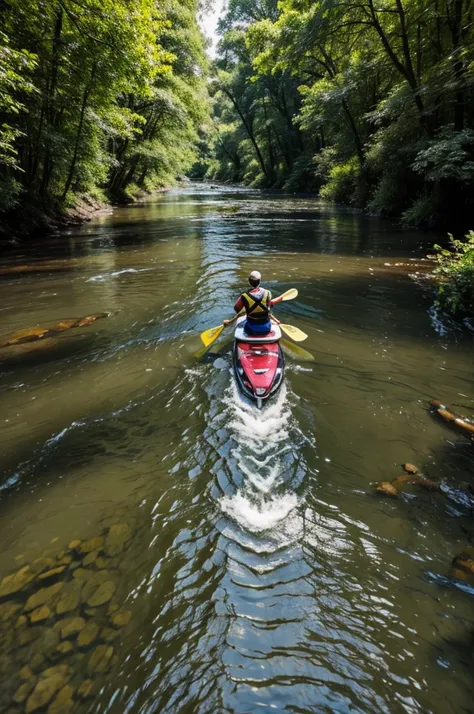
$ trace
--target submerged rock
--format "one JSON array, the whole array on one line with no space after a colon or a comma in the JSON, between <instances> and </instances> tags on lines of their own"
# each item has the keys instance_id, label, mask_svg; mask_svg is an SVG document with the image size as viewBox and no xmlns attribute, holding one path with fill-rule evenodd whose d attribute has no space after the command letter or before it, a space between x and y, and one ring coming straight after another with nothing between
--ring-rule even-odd
<instances>
[{"instance_id":1,"label":"submerged rock","mask_svg":"<svg viewBox=\"0 0 474 714\"><path fill-rule=\"evenodd\" d=\"M29 584L34 579L35 575L31 570L29 566L24 566L14 573L3 578L0 584L0 598L6 597L16 593Z\"/></svg>"},{"instance_id":2,"label":"submerged rock","mask_svg":"<svg viewBox=\"0 0 474 714\"><path fill-rule=\"evenodd\" d=\"M36 327L19 330L12 334L4 341L0 343L0 348L4 348L10 346L17 345L41 339L50 331L49 328Z\"/></svg>"},{"instance_id":3,"label":"submerged rock","mask_svg":"<svg viewBox=\"0 0 474 714\"><path fill-rule=\"evenodd\" d=\"M462 580L466 580L474 575L474 549L467 549L453 558L451 569L451 576Z\"/></svg>"},{"instance_id":4,"label":"submerged rock","mask_svg":"<svg viewBox=\"0 0 474 714\"><path fill-rule=\"evenodd\" d=\"M46 604L34 610L29 614L30 622L33 624L40 622L49 618L51 614L51 610Z\"/></svg>"},{"instance_id":5,"label":"submerged rock","mask_svg":"<svg viewBox=\"0 0 474 714\"><path fill-rule=\"evenodd\" d=\"M106 581L110 580L110 576L107 570L103 570L94 572L90 571L86 571L88 574L81 596L82 602L88 602L89 598L95 593L99 586L106 582ZM94 607L94 605L90 605L90 607Z\"/></svg>"},{"instance_id":6,"label":"submerged rock","mask_svg":"<svg viewBox=\"0 0 474 714\"><path fill-rule=\"evenodd\" d=\"M114 627L124 627L130 622L132 615L131 611L122 609L112 614L110 618L111 622Z\"/></svg>"},{"instance_id":7,"label":"submerged rock","mask_svg":"<svg viewBox=\"0 0 474 714\"><path fill-rule=\"evenodd\" d=\"M83 585L83 581L78 578L67 583L62 591L56 607L56 614L61 615L71 611L77 608L80 601L80 597Z\"/></svg>"},{"instance_id":8,"label":"submerged rock","mask_svg":"<svg viewBox=\"0 0 474 714\"><path fill-rule=\"evenodd\" d=\"M15 626L17 629L22 627L27 624L27 617L24 615L20 615L17 620Z\"/></svg>"},{"instance_id":9,"label":"submerged rock","mask_svg":"<svg viewBox=\"0 0 474 714\"><path fill-rule=\"evenodd\" d=\"M29 666L28 665L24 665L20 670L19 672L19 676L21 680L25 681L30 679L34 676L33 672Z\"/></svg>"},{"instance_id":10,"label":"submerged rock","mask_svg":"<svg viewBox=\"0 0 474 714\"><path fill-rule=\"evenodd\" d=\"M89 697L92 695L94 684L93 680L87 679L82 682L77 691L77 697L84 699Z\"/></svg>"},{"instance_id":11,"label":"submerged rock","mask_svg":"<svg viewBox=\"0 0 474 714\"><path fill-rule=\"evenodd\" d=\"M107 671L111 665L111 661L114 650L112 646L102 644L97 646L90 658L88 665L88 670L92 673L99 673Z\"/></svg>"},{"instance_id":12,"label":"submerged rock","mask_svg":"<svg viewBox=\"0 0 474 714\"><path fill-rule=\"evenodd\" d=\"M24 628L19 631L18 638L18 643L20 647L30 644L41 637L43 631L41 627L34 628L28 627L30 628Z\"/></svg>"},{"instance_id":13,"label":"submerged rock","mask_svg":"<svg viewBox=\"0 0 474 714\"><path fill-rule=\"evenodd\" d=\"M11 620L17 613L21 608L21 604L7 602L0 605L0 622L7 622Z\"/></svg>"},{"instance_id":14,"label":"submerged rock","mask_svg":"<svg viewBox=\"0 0 474 714\"><path fill-rule=\"evenodd\" d=\"M60 565L60 566L44 572L39 575L39 579L43 581L46 580L52 579L59 575L66 569L66 565Z\"/></svg>"},{"instance_id":15,"label":"submerged rock","mask_svg":"<svg viewBox=\"0 0 474 714\"><path fill-rule=\"evenodd\" d=\"M97 558L98 557L100 552L99 550L95 550L90 553L84 558L83 562L83 566L88 566L94 563Z\"/></svg>"},{"instance_id":16,"label":"submerged rock","mask_svg":"<svg viewBox=\"0 0 474 714\"><path fill-rule=\"evenodd\" d=\"M43 588L31 595L26 604L24 610L28 612L37 608L47 603L51 606L51 603L58 594L64 585L63 581L45 588Z\"/></svg>"},{"instance_id":17,"label":"submerged rock","mask_svg":"<svg viewBox=\"0 0 474 714\"><path fill-rule=\"evenodd\" d=\"M131 538L132 534L128 525L126 524L116 524L111 527L107 536L106 543L106 552L108 556L112 557L119 554L123 551L128 540Z\"/></svg>"},{"instance_id":18,"label":"submerged rock","mask_svg":"<svg viewBox=\"0 0 474 714\"><path fill-rule=\"evenodd\" d=\"M23 704L30 694L35 686L36 679L32 678L31 680L23 682L18 688L14 694L12 699L14 703L19 704Z\"/></svg>"},{"instance_id":19,"label":"submerged rock","mask_svg":"<svg viewBox=\"0 0 474 714\"><path fill-rule=\"evenodd\" d=\"M48 708L47 714L68 714L72 709L74 705L74 702L72 698L74 691L70 685L66 685L60 689L60 690Z\"/></svg>"},{"instance_id":20,"label":"submerged rock","mask_svg":"<svg viewBox=\"0 0 474 714\"><path fill-rule=\"evenodd\" d=\"M415 474L418 472L418 468L412 464L411 463L407 463L403 465L404 471L410 474Z\"/></svg>"},{"instance_id":21,"label":"submerged rock","mask_svg":"<svg viewBox=\"0 0 474 714\"><path fill-rule=\"evenodd\" d=\"M83 554L88 554L94 551L102 549L104 542L104 536L98 536L94 538L87 541L82 542L80 546L78 547L78 551Z\"/></svg>"},{"instance_id":22,"label":"submerged rock","mask_svg":"<svg viewBox=\"0 0 474 714\"><path fill-rule=\"evenodd\" d=\"M75 635L82 631L85 627L86 623L85 619L79 616L67 618L58 622L54 627L55 630L59 630L61 639L65 639Z\"/></svg>"},{"instance_id":23,"label":"submerged rock","mask_svg":"<svg viewBox=\"0 0 474 714\"><path fill-rule=\"evenodd\" d=\"M426 477L421 477L417 482L421 487L427 490L434 491L438 491L440 488L440 483L437 481L435 481Z\"/></svg>"},{"instance_id":24,"label":"submerged rock","mask_svg":"<svg viewBox=\"0 0 474 714\"><path fill-rule=\"evenodd\" d=\"M81 541L77 539L73 540L68 544L68 549L70 550L74 550L78 549L81 544Z\"/></svg>"},{"instance_id":25,"label":"submerged rock","mask_svg":"<svg viewBox=\"0 0 474 714\"><path fill-rule=\"evenodd\" d=\"M94 564L97 569L103 569L107 567L108 566L109 560L101 556L98 556L94 562Z\"/></svg>"},{"instance_id":26,"label":"submerged rock","mask_svg":"<svg viewBox=\"0 0 474 714\"><path fill-rule=\"evenodd\" d=\"M115 629L109 627L105 627L101 632L100 634L100 638L105 642L111 642L117 638L119 634L119 631Z\"/></svg>"},{"instance_id":27,"label":"submerged rock","mask_svg":"<svg viewBox=\"0 0 474 714\"><path fill-rule=\"evenodd\" d=\"M86 626L80 633L77 640L78 647L86 647L93 643L97 637L99 633L99 626L95 622L89 621Z\"/></svg>"},{"instance_id":28,"label":"submerged rock","mask_svg":"<svg viewBox=\"0 0 474 714\"><path fill-rule=\"evenodd\" d=\"M59 655L63 656L68 654L72 652L74 648L73 643L68 640L67 640L60 643L56 646L55 650Z\"/></svg>"},{"instance_id":29,"label":"submerged rock","mask_svg":"<svg viewBox=\"0 0 474 714\"><path fill-rule=\"evenodd\" d=\"M42 673L38 682L27 700L25 708L25 714L28 714L44 707L52 700L54 696L66 683L70 675L68 665L58 665L55 667L49 668Z\"/></svg>"},{"instance_id":30,"label":"submerged rock","mask_svg":"<svg viewBox=\"0 0 474 714\"><path fill-rule=\"evenodd\" d=\"M53 568L56 566L56 562L53 558L49 557L42 557L37 559L32 563L30 567L32 571L35 575L39 575L45 571Z\"/></svg>"},{"instance_id":31,"label":"submerged rock","mask_svg":"<svg viewBox=\"0 0 474 714\"><path fill-rule=\"evenodd\" d=\"M107 581L98 586L98 587L90 597L87 601L88 607L96 607L102 605L106 603L111 599L115 592L116 586L112 581Z\"/></svg>"},{"instance_id":32,"label":"submerged rock","mask_svg":"<svg viewBox=\"0 0 474 714\"><path fill-rule=\"evenodd\" d=\"M396 497L398 495L398 491L392 483L388 482L379 482L376 487L376 491L392 497Z\"/></svg>"},{"instance_id":33,"label":"submerged rock","mask_svg":"<svg viewBox=\"0 0 474 714\"><path fill-rule=\"evenodd\" d=\"M77 322L76 327L81 327L88 326L98 320L104 318L109 317L109 313L99 313L95 314L89 315L79 319Z\"/></svg>"}]
</instances>

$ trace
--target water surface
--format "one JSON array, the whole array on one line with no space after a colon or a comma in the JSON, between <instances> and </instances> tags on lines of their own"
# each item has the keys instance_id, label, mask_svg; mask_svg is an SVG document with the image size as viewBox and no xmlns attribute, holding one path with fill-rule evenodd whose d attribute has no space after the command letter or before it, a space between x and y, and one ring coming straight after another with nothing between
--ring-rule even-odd
<instances>
[{"instance_id":1,"label":"water surface","mask_svg":"<svg viewBox=\"0 0 474 714\"><path fill-rule=\"evenodd\" d=\"M473 590L447 578L452 557L469 544L472 530L469 502L456 488L473 474L473 451L468 441L431 417L426 406L435 397L470 416L474 411L472 338L459 331L445 330L430 317L431 293L410 278L436 237L405 231L387 222L315 201L243 190L197 186L175 190L134 207L118 209L69 234L5 256L0 266L0 340L20 329L103 312L111 315L89 326L0 352L0 417L2 448L0 507L0 578L46 553L56 558L71 540L93 538L114 524L127 524L132 535L119 555L107 561L117 603L133 613L130 623L117 631L110 665L96 672L89 662L100 636L88 648L75 645L68 658L74 692L74 711L189 714L278 712L403 712L456 713L472 711ZM232 380L228 339L216 343L207 359L196 360L200 332L228 317L250 270L259 269L273 294L298 287L299 299L279 305L276 316L305 330L314 362L289 361L285 388L261 413L239 396ZM20 669L41 648L46 658L33 675L60 661L43 642L58 619L52 612L33 643L19 644L14 634L3 639L2 705L8 712ZM375 495L374 483L399 476L402 462L414 462L428 477L442 480L442 492L430 493L414 486L394 500ZM110 602L88 615L83 604L73 613L107 625ZM88 676L95 685L93 697L80 701L75 691Z\"/></svg>"}]
</instances>

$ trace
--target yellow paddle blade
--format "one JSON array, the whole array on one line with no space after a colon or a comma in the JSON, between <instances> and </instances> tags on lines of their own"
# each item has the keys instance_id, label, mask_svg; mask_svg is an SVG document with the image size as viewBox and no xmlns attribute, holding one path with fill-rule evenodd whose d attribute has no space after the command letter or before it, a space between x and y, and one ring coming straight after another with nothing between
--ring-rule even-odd
<instances>
[{"instance_id":1,"label":"yellow paddle blade","mask_svg":"<svg viewBox=\"0 0 474 714\"><path fill-rule=\"evenodd\" d=\"M280 344L284 352L293 358L299 361L308 362L315 362L315 357L311 353L295 344L286 340L283 337L280 341Z\"/></svg>"},{"instance_id":2,"label":"yellow paddle blade","mask_svg":"<svg viewBox=\"0 0 474 714\"><path fill-rule=\"evenodd\" d=\"M208 346L220 335L224 328L223 324L216 327L207 330L201 333L200 337L202 341L206 347Z\"/></svg>"},{"instance_id":3,"label":"yellow paddle blade","mask_svg":"<svg viewBox=\"0 0 474 714\"><path fill-rule=\"evenodd\" d=\"M298 290L294 288L291 288L280 296L283 302L284 301L295 299L298 295Z\"/></svg>"},{"instance_id":4,"label":"yellow paddle blade","mask_svg":"<svg viewBox=\"0 0 474 714\"><path fill-rule=\"evenodd\" d=\"M292 325L287 324L279 323L280 328L296 342L300 342L305 340L309 336L298 328Z\"/></svg>"}]
</instances>

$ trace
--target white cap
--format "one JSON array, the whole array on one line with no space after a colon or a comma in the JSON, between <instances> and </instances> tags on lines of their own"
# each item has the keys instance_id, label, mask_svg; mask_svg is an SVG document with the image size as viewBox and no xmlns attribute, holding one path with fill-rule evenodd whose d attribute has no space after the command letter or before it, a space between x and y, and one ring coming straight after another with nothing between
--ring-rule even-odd
<instances>
[{"instance_id":1,"label":"white cap","mask_svg":"<svg viewBox=\"0 0 474 714\"><path fill-rule=\"evenodd\" d=\"M249 280L255 281L259 281L261 280L261 276L260 272L255 270L256 271L252 271L249 276Z\"/></svg>"}]
</instances>

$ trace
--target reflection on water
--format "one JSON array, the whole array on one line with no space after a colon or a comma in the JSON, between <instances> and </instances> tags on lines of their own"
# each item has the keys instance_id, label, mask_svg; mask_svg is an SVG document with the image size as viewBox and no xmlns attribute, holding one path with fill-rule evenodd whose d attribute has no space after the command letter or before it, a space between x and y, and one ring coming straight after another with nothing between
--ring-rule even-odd
<instances>
[{"instance_id":1,"label":"reflection on water","mask_svg":"<svg viewBox=\"0 0 474 714\"><path fill-rule=\"evenodd\" d=\"M474 456L469 442L429 416L426 405L433 396L473 414L472 342L460 333L435 331L429 316L430 296L406 276L411 269L396 263L418 264L435 237L396 230L390 223L304 198L291 198L244 189L183 188L131 208L119 209L62 238L36 245L34 255L10 254L0 266L0 342L17 330L103 312L111 316L81 329L0 350L2 460L0 502L0 579L23 568L18 589L8 581L0 605L1 710L54 712L239 712L469 712L472 700L471 670L472 590L447 578L451 558L468 544L471 532L470 500L452 489L471 476ZM258 267L275 294L297 286L299 299L279 305L278 316L309 333L304 345L316 358L311 364L288 363L287 384L260 413L240 396L232 380L229 335L224 333L207 361L197 362L198 333L227 317L249 271ZM397 477L406 461L417 464L426 476L443 480L442 494L410 490L395 500L375 497L373 483Z\"/></svg>"}]
</instances>

